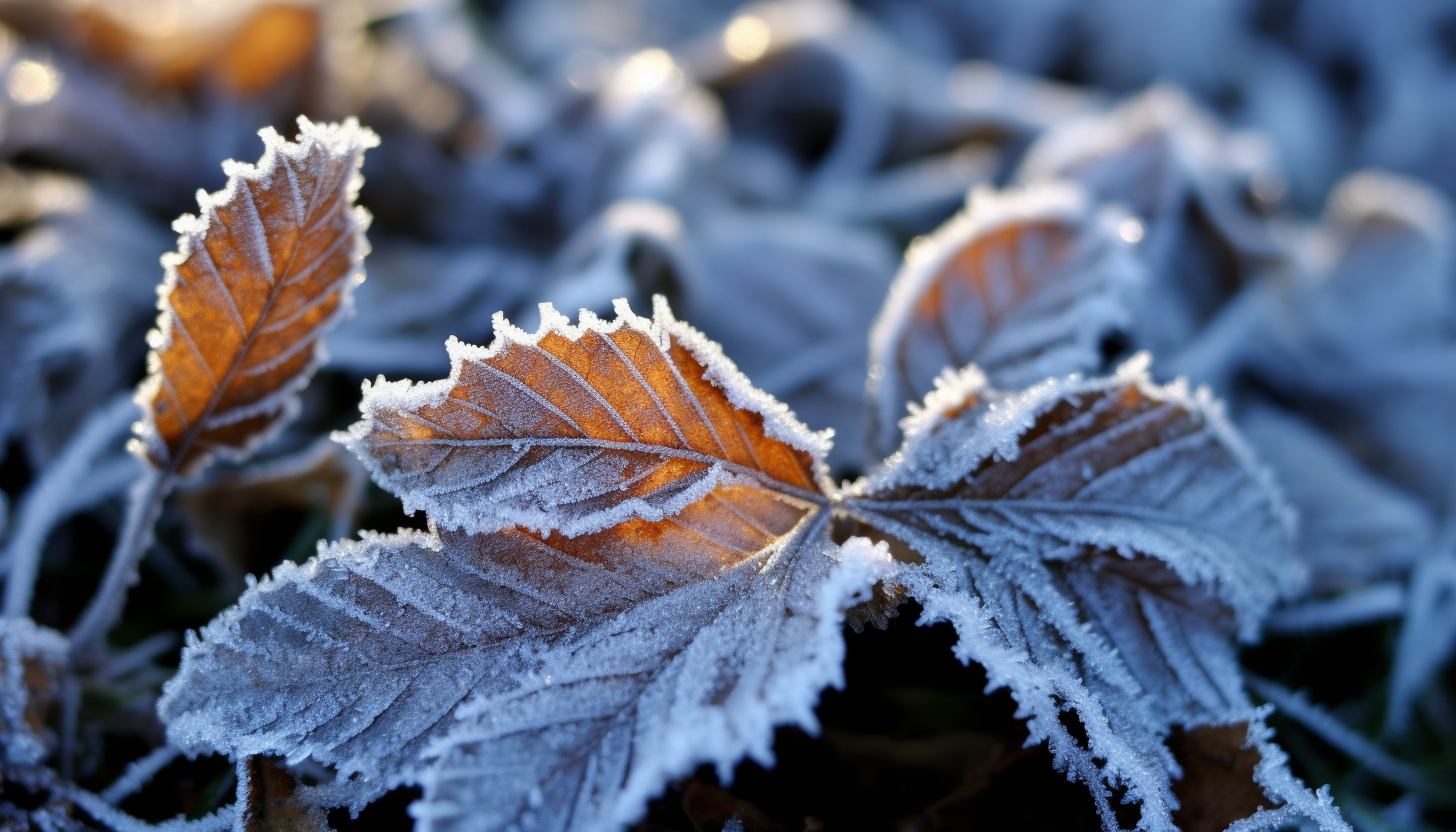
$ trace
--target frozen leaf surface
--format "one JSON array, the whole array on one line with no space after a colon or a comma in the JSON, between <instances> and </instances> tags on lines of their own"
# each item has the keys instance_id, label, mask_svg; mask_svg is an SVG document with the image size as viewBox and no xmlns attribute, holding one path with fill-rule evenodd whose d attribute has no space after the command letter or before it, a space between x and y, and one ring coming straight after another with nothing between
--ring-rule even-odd
<instances>
[{"instance_id":1,"label":"frozen leaf surface","mask_svg":"<svg viewBox=\"0 0 1456 832\"><path fill-rule=\"evenodd\" d=\"M351 120L341 125L316 125L300 118L300 140L287 143L269 129L261 133L267 148L259 165L227 164L228 186L216 195L199 194L201 217L184 216L174 224L180 235L178 251L163 258L168 274L159 292L159 315L148 363L150 373L137 394L144 413L139 447L154 466L186 474L197 472L217 452L237 458L289 421L296 407L296 395L324 357L319 336L347 308L349 291L362 274L360 262L368 247L362 235L370 216L352 203L362 180L357 174L364 150L378 143L374 134Z\"/></svg>"},{"instance_id":2,"label":"frozen leaf surface","mask_svg":"<svg viewBox=\"0 0 1456 832\"><path fill-rule=\"evenodd\" d=\"M571 536L514 525L481 532L404 533L333 544L304 566L282 565L188 644L179 676L168 685L160 710L173 741L185 749L306 758L337 766L342 778L324 800L361 805L397 783L419 783L426 791L414 814L430 829L608 830L630 823L668 782L710 762L726 775L745 753L768 763L774 726L789 723L812 729L818 691L841 680L843 618L889 568L888 551L857 538L838 546L828 535L830 501L814 479L823 444L772 399L747 385L710 343L673 320L663 303L650 321L622 309L612 325L585 315L577 328L544 307L542 330L533 340L505 328L490 355L507 355L526 384L441 385L446 406L423 423L398 417L397 425L496 426L483 417L510 413L522 447L547 450L521 464L516 483L568 493L557 481L592 484L578 472L596 457L561 466L548 439L568 424L613 425L639 438L613 444L587 434L587 447L672 460L699 453L709 461L661 472L661 460L645 469L671 494L670 476L695 481L696 497L671 511L608 502L588 530L568 503L552 509L574 526ZM392 388L374 387L374 415L347 437L363 451ZM481 507L515 494L489 479L461 490ZM682 437L713 438L719 457L698 450ZM640 472L604 467L630 486ZM400 458L411 464L433 461L428 452ZM404 386L393 395L409 397L428 385ZM663 450L643 451L643 435ZM471 366L456 360L457 378Z\"/></svg>"},{"instance_id":3,"label":"frozen leaf surface","mask_svg":"<svg viewBox=\"0 0 1456 832\"><path fill-rule=\"evenodd\" d=\"M68 644L62 634L36 625L27 618L0 618L0 762L8 766L27 766L39 764L49 755L53 738L46 726L46 712L57 693L59 676L67 661Z\"/></svg>"},{"instance_id":4,"label":"frozen leaf surface","mask_svg":"<svg viewBox=\"0 0 1456 832\"><path fill-rule=\"evenodd\" d=\"M1030 723L1032 741L1047 741L1058 763L1093 789L1108 829L1117 828L1111 805L1115 789L1142 803L1140 829L1172 830L1178 765L1164 742L1171 727L1237 723L1248 714L1232 642L1235 635L1251 639L1271 603L1298 583L1288 511L1206 394L1153 385L1137 361L1110 378L1049 380L1016 395L990 390L974 369L944 379L920 412L907 421L907 442L882 470L852 490L849 509L913 547L926 560L904 579L930 621L949 620L960 631L959 656L986 666L992 685L1009 687ZM1070 732L1061 714L1075 713L1086 742Z\"/></svg>"},{"instance_id":5,"label":"frozen leaf surface","mask_svg":"<svg viewBox=\"0 0 1456 832\"><path fill-rule=\"evenodd\" d=\"M1143 272L1129 245L1117 232L1127 215L1111 209L1095 211L1082 189L1066 184L1044 184L1012 192L975 191L968 208L910 251L871 334L869 388L874 450L882 456L892 451L901 439L897 424L908 403L922 401L942 372L975 363L998 388L1018 389L1047 377L1102 370L1101 340L1131 323Z\"/></svg>"},{"instance_id":6,"label":"frozen leaf surface","mask_svg":"<svg viewBox=\"0 0 1456 832\"><path fill-rule=\"evenodd\" d=\"M649 320L619 304L617 321L605 323L585 312L578 327L543 304L539 331L528 335L498 318L495 342L487 349L450 341L451 378L431 383L383 382L367 387L361 405L365 418L339 438L364 459L379 484L402 498L407 512L422 509L441 527L487 532L516 525L575 534L599 530L631 518L660 519L684 509L723 483L744 483L805 500L820 494L816 477L829 440L802 427L782 405L752 387L712 342L673 318L663 302Z\"/></svg>"}]
</instances>

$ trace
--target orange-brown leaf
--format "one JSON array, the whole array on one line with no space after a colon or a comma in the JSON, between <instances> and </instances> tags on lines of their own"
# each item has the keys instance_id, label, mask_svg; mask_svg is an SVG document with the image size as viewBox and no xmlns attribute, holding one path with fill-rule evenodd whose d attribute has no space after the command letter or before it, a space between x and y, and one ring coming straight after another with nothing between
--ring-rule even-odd
<instances>
[{"instance_id":1,"label":"orange-brown leaf","mask_svg":"<svg viewBox=\"0 0 1456 832\"><path fill-rule=\"evenodd\" d=\"M145 418L139 429L138 449L156 467L185 475L198 471L216 452L239 458L289 420L296 405L296 396L323 358L320 337L346 307L350 288L362 277L361 260L368 248L363 236L370 215L352 204L361 181L358 172L363 150L378 143L374 134L351 120L341 125L315 125L300 118L301 136L296 143L285 142L269 129L261 133L268 148L258 166L230 163L228 187L215 195L199 194L202 217L183 216L175 225L181 236L178 251L163 258L168 274L160 290L158 327L150 336L149 375L137 393Z\"/></svg>"},{"instance_id":2,"label":"orange-brown leaf","mask_svg":"<svg viewBox=\"0 0 1456 832\"><path fill-rule=\"evenodd\" d=\"M871 440L878 455L891 453L900 439L896 424L910 402L920 402L943 372L976 363L995 386L1012 391L1047 377L1099 371L1102 361L1100 341L1110 333L1133 322L1132 306L1144 274L1116 228L1128 218L1116 210L1094 211L1083 192L1064 183L1002 193L977 191L968 209L911 250L870 337Z\"/></svg>"},{"instance_id":3,"label":"orange-brown leaf","mask_svg":"<svg viewBox=\"0 0 1456 832\"><path fill-rule=\"evenodd\" d=\"M823 501L816 476L827 442L801 426L783 406L752 387L708 340L674 319L662 302L653 319L640 318L620 303L618 319L608 325L587 314L577 327L546 306L540 331L531 336L498 321L496 341L488 350L450 341L451 377L432 383L381 382L367 389L360 407L366 418L340 437L364 459L380 485L402 497L407 511L422 509L440 526L482 533L519 525L575 535L597 531L638 516L652 521L672 515L728 482L801 501Z\"/></svg>"}]
</instances>

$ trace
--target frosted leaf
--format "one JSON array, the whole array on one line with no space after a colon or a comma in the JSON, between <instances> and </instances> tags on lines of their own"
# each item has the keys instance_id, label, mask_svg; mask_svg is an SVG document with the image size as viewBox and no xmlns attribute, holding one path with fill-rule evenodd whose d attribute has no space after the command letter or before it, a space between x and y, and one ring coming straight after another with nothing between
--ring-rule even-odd
<instances>
[{"instance_id":1,"label":"frosted leaf","mask_svg":"<svg viewBox=\"0 0 1456 832\"><path fill-rule=\"evenodd\" d=\"M406 512L422 509L441 527L483 532L519 525L574 535L602 529L636 516L656 520L675 513L725 482L749 483L801 499L816 499L821 492L817 477L829 442L803 427L784 406L753 387L713 343L673 318L664 300L658 302L652 319L638 317L619 301L617 319L609 324L584 311L577 327L543 304L541 328L532 336L498 318L495 343L485 349L450 340L451 374L447 380L423 383L381 381L366 389L360 406L365 418L337 437L362 458L379 484L402 498Z\"/></svg>"},{"instance_id":2,"label":"frosted leaf","mask_svg":"<svg viewBox=\"0 0 1456 832\"><path fill-rule=\"evenodd\" d=\"M714 764L725 781L743 755L771 766L773 727L790 723L815 732L814 708L820 688L843 684L843 611L863 599L887 563L887 551L856 537L836 548L811 524L776 548L757 553L710 580L696 583L651 600L601 626L566 636L539 657L539 666L508 691L482 692L463 707L449 737L431 747L424 799L411 810L424 830L583 830L622 828L639 818L648 799L701 764Z\"/></svg>"},{"instance_id":3,"label":"frosted leaf","mask_svg":"<svg viewBox=\"0 0 1456 832\"><path fill-rule=\"evenodd\" d=\"M59 677L68 660L68 646L63 634L35 625L30 619L6 617L0 619L0 762L8 766L31 766L39 764L49 755L54 738L46 727L47 711L58 691Z\"/></svg>"},{"instance_id":4,"label":"frosted leaf","mask_svg":"<svg viewBox=\"0 0 1456 832\"><path fill-rule=\"evenodd\" d=\"M12 433L27 422L36 399L41 393L41 360L44 356L46 330L55 325L55 316L63 310L60 299L41 285L36 285L6 268L0 275L0 388L7 392L0 400L0 443L7 442Z\"/></svg>"},{"instance_id":5,"label":"frosted leaf","mask_svg":"<svg viewBox=\"0 0 1456 832\"><path fill-rule=\"evenodd\" d=\"M1449 414L1456 411L1456 343L1449 325L1454 308L1450 278L1452 232L1451 207L1440 195L1399 177L1366 173L1353 175L1336 189L1300 265L1299 277L1273 298L1278 301L1240 351L1243 368L1318 419L1364 466L1419 498L1437 513L1448 509L1456 468L1456 432L1449 431Z\"/></svg>"},{"instance_id":6,"label":"frosted leaf","mask_svg":"<svg viewBox=\"0 0 1456 832\"><path fill-rule=\"evenodd\" d=\"M906 444L880 471L850 489L846 509L912 547L926 559L902 579L925 608L925 622L951 621L961 635L957 655L985 666L992 685L1009 687L1029 722L1032 742L1047 741L1058 764L1092 789L1108 829L1117 828L1110 803L1115 788L1142 804L1140 829L1171 830L1177 763L1163 741L1173 725L1231 724L1246 710L1233 638L1252 639L1272 602L1296 587L1302 574L1293 556L1289 511L1206 392L1151 384L1144 361L1134 361L1105 379L1055 378L1015 395L990 390L973 370L945 378L921 411L906 420ZM1059 715L1073 711L1085 732L1086 744L1073 736Z\"/></svg>"},{"instance_id":7,"label":"frosted leaf","mask_svg":"<svg viewBox=\"0 0 1456 832\"><path fill-rule=\"evenodd\" d=\"M1279 482L1300 516L1299 552L1311 571L1310 591L1325 592L1361 587L1374 580L1405 573L1434 542L1436 526L1430 513L1418 500L1370 474L1331 438L1297 417L1264 404L1244 408L1238 420L1241 431L1278 476Z\"/></svg>"},{"instance_id":8,"label":"frosted leaf","mask_svg":"<svg viewBox=\"0 0 1456 832\"><path fill-rule=\"evenodd\" d=\"M177 251L162 258L168 275L159 289L157 328L149 336L148 376L136 393L144 415L138 429L138 449L154 466L187 475L198 472L215 453L238 459L282 427L297 411L297 394L324 358L320 336L349 306L349 296L368 246L363 236L369 214L352 204L363 181L358 174L364 150L378 144L376 135L351 120L341 125L315 125L301 117L299 141L286 142L269 128L261 132L266 149L258 165L227 163L228 186L217 194L198 193L202 217L184 216L173 225L180 234Z\"/></svg>"},{"instance_id":9,"label":"frosted leaf","mask_svg":"<svg viewBox=\"0 0 1456 832\"><path fill-rule=\"evenodd\" d=\"M218 749L234 756L272 754L336 765L343 785L323 798L359 806L398 783L425 783L428 795L417 811L445 826L452 810L474 818L475 828L498 829L515 820L525 829L596 829L625 824L671 779L706 761L728 768L745 753L768 760L773 726L787 722L813 729L812 708L822 687L841 682L843 611L864 597L889 560L886 552L860 541L836 548L824 532L826 517L753 488L726 485L669 521L631 520L595 535L541 537L515 528L486 535L402 533L331 545L302 567L283 564L188 644L178 676L168 684L159 708L173 742L188 750ZM535 802L550 809L580 805L575 820L523 815ZM460 769L472 749L484 749L496 768ZM606 707L622 708L628 729L603 716ZM552 799L532 801L537 786ZM527 730L538 742L521 749ZM490 725L514 730L491 735Z\"/></svg>"},{"instance_id":10,"label":"frosted leaf","mask_svg":"<svg viewBox=\"0 0 1456 832\"><path fill-rule=\"evenodd\" d=\"M1137 345L1161 355L1185 344L1215 313L1243 280L1246 260L1279 254L1282 244L1259 215L1249 211L1249 194L1256 183L1283 181L1270 162L1268 148L1251 137L1225 133L1210 114L1200 109L1185 93L1173 87L1155 87L1106 112L1069 121L1045 133L1028 151L1016 175L1022 183L1069 180L1085 186L1095 201L1120 204L1141 220L1141 227L1129 230L1149 271L1148 294L1140 309L1135 333Z\"/></svg>"},{"instance_id":11,"label":"frosted leaf","mask_svg":"<svg viewBox=\"0 0 1456 832\"><path fill-rule=\"evenodd\" d=\"M1456 299L1449 276L1452 265L1453 221L1451 204L1439 193L1419 182L1383 172L1363 171L1344 178L1331 193L1310 254L1317 271L1306 287L1304 314L1314 337L1351 350L1370 349L1442 338L1456 311Z\"/></svg>"},{"instance_id":12,"label":"frosted leaf","mask_svg":"<svg viewBox=\"0 0 1456 832\"><path fill-rule=\"evenodd\" d=\"M1144 272L1119 231L1124 223L1137 221L1114 209L1093 210L1081 188L1060 182L1000 193L987 190L973 192L968 208L910 250L870 335L869 399L872 446L879 457L891 452L901 439L896 424L909 402L919 402L942 372L975 363L996 386L1014 390L1047 377L1102 370L1101 339L1131 324Z\"/></svg>"}]
</instances>

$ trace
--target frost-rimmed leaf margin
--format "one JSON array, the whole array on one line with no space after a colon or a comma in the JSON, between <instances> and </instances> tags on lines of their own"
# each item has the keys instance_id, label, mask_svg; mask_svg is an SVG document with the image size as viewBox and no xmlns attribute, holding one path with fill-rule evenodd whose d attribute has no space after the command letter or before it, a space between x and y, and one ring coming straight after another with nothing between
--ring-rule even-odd
<instances>
[{"instance_id":1,"label":"frost-rimmed leaf margin","mask_svg":"<svg viewBox=\"0 0 1456 832\"><path fill-rule=\"evenodd\" d=\"M62 634L36 624L29 618L0 617L0 741L0 765L29 766L41 763L51 751L47 740L52 739L37 733L29 723L30 710L34 692L26 664L39 665L41 680L53 683L69 660L69 644Z\"/></svg>"},{"instance_id":2,"label":"frost-rimmed leaf margin","mask_svg":"<svg viewBox=\"0 0 1456 832\"><path fill-rule=\"evenodd\" d=\"M731 406L760 416L765 435L809 456L819 492L786 493L807 502L824 504L833 491L825 461L832 443L833 429L815 432L803 425L786 405L756 387L723 352L720 346L692 327L675 319L665 298L655 295L651 319L633 314L625 298L614 301L616 319L606 323L588 310L581 310L577 326L547 303L539 305L541 322L535 333L529 333L509 323L502 312L494 316L494 338L488 347L469 345L452 336L445 345L452 365L447 378L431 382L389 381L380 376L374 383L364 381L360 409L363 418L345 431L334 432L333 438L353 451L364 463L375 483L401 499L408 514L423 510L438 527L480 534L518 526L545 533L559 532L571 537L599 531L633 518L655 521L674 515L723 484L738 482L764 487L765 480L746 478L716 463L693 486L657 506L635 497L604 510L572 518L561 513L520 506L498 509L477 500L471 512L433 495L419 496L381 464L368 447L368 438L381 411L407 412L446 404L452 390L461 384L465 362L486 362L512 345L535 346L549 335L578 341L587 331L607 336L626 327L646 335L665 358L672 343L682 345L703 368L703 377L724 393ZM520 439L520 446L530 446L530 437ZM783 486L770 488L785 494Z\"/></svg>"},{"instance_id":3,"label":"frost-rimmed leaf margin","mask_svg":"<svg viewBox=\"0 0 1456 832\"><path fill-rule=\"evenodd\" d=\"M960 634L956 655L987 667L989 690L1008 686L1030 728L1029 742L1048 742L1058 766L1089 787L1108 830L1120 828L1111 804L1117 788L1144 807L1139 829L1173 831L1174 782L1181 768L1164 743L1171 728L1246 722L1250 711L1230 636L1254 640L1263 617L1278 597L1296 591L1305 574L1292 549L1294 518L1271 477L1223 416L1221 405L1204 389L1190 391L1186 382L1157 386L1148 374L1149 358L1140 354L1108 378L1064 377L1013 394L993 390L975 366L942 376L935 391L903 421L907 442L883 467L846 489L845 509L918 551L925 563L904 565L898 578L924 609L920 624L950 621ZM1080 411L1083 396L1099 396L1117 409L1131 392L1130 404L1145 401L1183 413L1193 431L1183 428L1130 455L1107 457L1093 469L1084 454L1082 478L1089 486L1138 462L1148 451L1212 449L1223 457L1221 474L1246 492L1237 500L1222 486L1195 485L1184 513L1215 500L1238 513L1251 501L1262 513L1243 528L1209 528L1203 515L1167 516L1167 529L1150 528L1135 516L1121 528L1078 521L1076 511L1099 513L1097 502L1078 502L1077 491L1049 499L1067 502L1067 515L1037 496L1033 473L1066 455L1065 446L1012 479L993 477L987 498L956 497L953 486L973 483L984 462L989 476L1020 457L1022 436L1063 402L1073 406L1071 414L1051 423L1114 437L1123 419L1087 421L1097 410ZM1283 753L1269 745L1258 782L1268 794L1308 817L1334 818L1329 829L1346 829L1337 813L1320 815L1317 801L1283 769ZM1124 598L1112 578L1099 576L1098 552L1114 564L1144 561L1157 567ZM1085 746L1062 723L1062 713L1075 711L1088 737ZM1145 487L1134 472L1109 480L1112 492ZM1181 586L1161 589L1156 570L1166 570ZM1098 453L1080 438L1071 450ZM1174 476L1173 495L1190 485ZM1006 496L1028 482L1024 497ZM916 509L916 488L929 492ZM1131 513L1143 516L1142 503L1132 503ZM1202 592L1207 599L1180 609ZM1228 614L1210 614L1209 602Z\"/></svg>"},{"instance_id":4,"label":"frost-rimmed leaf margin","mask_svg":"<svg viewBox=\"0 0 1456 832\"><path fill-rule=\"evenodd\" d=\"M373 218L369 211L355 203L364 180L360 172L362 153L380 144L379 136L352 116L337 124L317 124L300 114L298 142L285 141L271 126L257 132L265 146L264 153L257 164L225 159L222 166L228 180L224 188L211 194L198 190L199 214L183 214L172 223L179 236L177 250L161 256L165 279L157 287L157 322L148 335L147 376L139 386L134 399L143 416L134 426L134 436L127 446L144 462L155 467L157 459L176 465L186 460L190 449L186 449L173 461L157 429L151 405L163 383L162 351L172 345L174 312L170 298L180 279L178 267L203 245L216 207L226 205L237 198L244 182L262 183L272 174L282 156L301 161L319 144L334 156L350 156L352 170L344 191L353 222L350 256L353 268L338 281L340 302L333 314L318 325L324 330L353 313L352 288L364 278L363 260L371 249L365 234ZM314 372L329 359L322 337L313 342L311 360L298 374L273 393L247 407L231 412L229 423L272 412L278 416L268 426L237 447L219 447L193 462L193 468L201 469L213 455L239 462L248 457L254 449L279 433L296 416L299 406L297 395L307 386Z\"/></svg>"},{"instance_id":5,"label":"frost-rimmed leaf margin","mask_svg":"<svg viewBox=\"0 0 1456 832\"><path fill-rule=\"evenodd\" d=\"M291 763L309 759L338 767L339 779L301 795L314 804L359 809L396 785L424 784L428 794L417 815L448 815L453 801L430 801L446 756L454 744L479 740L480 727L509 722L512 701L556 693L564 700L546 703L546 728L585 719L567 691L582 672L610 680L644 716L627 721L628 747L584 748L586 758L605 753L607 777L631 764L631 776L597 791L606 797L571 830L623 826L639 817L649 799L700 764L715 764L726 777L745 754L769 764L774 727L789 724L816 731L813 709L825 686L843 686L844 614L894 568L886 547L860 538L834 545L826 531L828 513L821 510L766 549L714 575L637 601L589 623L555 615L544 630L529 614L552 608L551 593L498 566L470 561L470 543L484 536L463 536L454 543L416 530L320 545L319 554L303 565L283 563L198 634L189 633L180 672L165 687L159 709L172 742L190 754L217 750L239 759L256 754L284 755ZM748 649L730 656L758 668L745 698L738 689L721 703L710 697L723 672L721 647L704 633L733 636L732 609L754 613L745 620L771 632L790 631L771 651ZM474 814L514 805L519 814L533 808L531 781L464 807ZM510 767L510 773L528 770L531 762L554 763L550 744ZM598 564L576 563L576 583L604 572ZM637 684L622 668L645 660L647 681ZM491 592L476 597L470 584L439 581L451 573ZM635 658L622 648L635 638L646 652ZM407 662L414 676L390 671L389 662ZM433 628L416 644L409 639L422 625ZM366 644L347 639L351 631L374 639ZM308 695L314 689L332 692L325 698ZM483 643L457 642L454 633ZM399 707L395 719L379 719Z\"/></svg>"},{"instance_id":6,"label":"frost-rimmed leaf margin","mask_svg":"<svg viewBox=\"0 0 1456 832\"><path fill-rule=\"evenodd\" d=\"M895 428L901 415L931 390L917 390L901 373L896 353L917 304L941 278L946 268L977 241L1020 224L1056 225L1086 236L1095 263L1065 275L1078 284L1096 284L1104 293L1088 293L1069 301L1076 318L1052 318L1052 327L1043 326L1033 336L1070 335L1066 341L1029 361L1012 362L1009 368L975 355L944 369L951 372L968 363L975 363L999 386L1013 390L1044 378L1102 370L1101 339L1109 332L1134 324L1134 306L1146 279L1145 268L1117 229L1132 216L1118 206L1095 206L1085 188L1072 181L1044 180L1001 191L982 186L971 191L964 208L932 233L911 244L869 334L869 373L866 388L870 422L868 439L879 456L889 454L904 439ZM991 327L982 335L980 348L995 342L1001 331ZM1046 285L1036 295L1063 288ZM901 399L905 387L915 395Z\"/></svg>"},{"instance_id":7,"label":"frost-rimmed leaf margin","mask_svg":"<svg viewBox=\"0 0 1456 832\"><path fill-rule=\"evenodd\" d=\"M591 642L580 638L553 648L535 672L521 675L523 687L497 696L482 696L461 705L456 729L426 752L433 762L423 779L424 797L410 808L422 832L482 832L495 829L574 830L622 829L641 819L649 801L702 765L714 765L721 783L731 783L735 765L746 757L768 768L774 764L772 741L777 727L794 726L816 735L820 728L814 709L823 690L844 686L846 610L869 599L873 584L896 571L886 545L856 536L835 545L825 533L828 513L806 519L774 552L762 554L712 579L757 584L720 607L684 648L665 661L639 693L633 709L656 704L665 711L652 718L635 717L619 731L608 732L601 745L618 745L619 760L596 754L581 776L612 778L577 788L569 801L553 802L551 777L534 780L528 762L504 766L523 788L478 788L484 776L462 778L478 787L476 794L449 791L450 775L459 782L461 751L480 750L472 744L531 731L538 716L519 702L571 684L571 667L590 663ZM761 672L746 690L736 687L720 702L714 694L723 655L704 645L709 628L747 643L739 645ZM604 629L614 629L599 641L630 633L638 611L630 611ZM665 608L683 602L664 596L656 599ZM798 572L811 572L809 581L795 581ZM489 812L499 812L503 818L479 819Z\"/></svg>"},{"instance_id":8,"label":"frost-rimmed leaf margin","mask_svg":"<svg viewBox=\"0 0 1456 832\"><path fill-rule=\"evenodd\" d=\"M1272 517L1291 542L1297 534L1298 520L1272 473L1227 419L1222 402L1206 387L1192 388L1184 378L1160 386L1149 373L1152 357L1141 352L1121 364L1110 377L1086 378L1079 374L1049 379L1020 391L1007 393L993 389L975 365L943 374L921 405L910 405L910 414L899 423L906 436L902 446L872 473L844 490L843 495L848 510L874 492L906 486L948 489L984 460L1016 461L1020 439L1038 417L1061 401L1131 386L1145 397L1185 408L1203 418L1205 426L1267 498ZM1279 598L1299 591L1307 577L1303 564L1289 554L1267 580L1209 569L1189 569L1165 558L1185 582L1222 591L1235 581L1252 591L1246 602L1233 605L1241 641L1257 640L1263 617ZM986 409L976 428L966 431L949 458L929 450L939 434L959 416L983 401ZM1125 547L1119 552L1127 556L1132 550Z\"/></svg>"}]
</instances>

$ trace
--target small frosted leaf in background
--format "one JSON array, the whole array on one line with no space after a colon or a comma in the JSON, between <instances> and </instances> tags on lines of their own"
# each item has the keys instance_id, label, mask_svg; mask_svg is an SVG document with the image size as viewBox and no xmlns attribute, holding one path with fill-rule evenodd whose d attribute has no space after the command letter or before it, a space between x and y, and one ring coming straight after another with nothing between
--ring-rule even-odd
<instances>
[{"instance_id":1,"label":"small frosted leaf in background","mask_svg":"<svg viewBox=\"0 0 1456 832\"><path fill-rule=\"evenodd\" d=\"M48 711L59 693L60 675L68 662L68 646L63 634L38 626L27 618L0 618L0 761L9 766L33 766L45 760L53 749L55 737L47 726Z\"/></svg>"},{"instance_id":2,"label":"small frosted leaf in background","mask_svg":"<svg viewBox=\"0 0 1456 832\"><path fill-rule=\"evenodd\" d=\"M1047 377L1102 370L1101 340L1132 324L1144 274L1125 237L1123 223L1138 223L1122 211L1094 209L1083 190L1071 184L1046 183L1010 192L974 191L967 209L911 248L870 335L869 400L872 448L882 457L900 442L898 423L909 403L919 403L941 373L975 363L998 388L1017 389Z\"/></svg>"}]
</instances>

